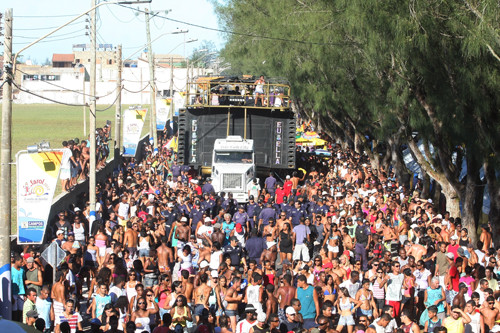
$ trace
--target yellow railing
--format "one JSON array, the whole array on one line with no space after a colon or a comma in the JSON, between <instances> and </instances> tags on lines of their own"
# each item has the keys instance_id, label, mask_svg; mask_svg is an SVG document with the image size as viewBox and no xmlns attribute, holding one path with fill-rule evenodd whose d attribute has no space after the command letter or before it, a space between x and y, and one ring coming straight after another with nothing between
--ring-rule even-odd
<instances>
[{"instance_id":1,"label":"yellow railing","mask_svg":"<svg viewBox=\"0 0 500 333\"><path fill-rule=\"evenodd\" d=\"M253 83L243 82L208 82L199 81L195 82L189 82L186 97L186 107L246 107L268 109L277 109L284 110L290 108L290 86L285 84L272 83L268 83L257 85Z\"/></svg>"}]
</instances>

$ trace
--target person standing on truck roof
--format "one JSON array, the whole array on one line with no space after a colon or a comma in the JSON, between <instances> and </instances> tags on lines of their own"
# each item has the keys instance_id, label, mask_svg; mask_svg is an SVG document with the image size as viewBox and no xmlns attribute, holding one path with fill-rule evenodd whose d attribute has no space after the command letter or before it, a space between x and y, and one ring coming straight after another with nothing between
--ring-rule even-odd
<instances>
[{"instance_id":1,"label":"person standing on truck roof","mask_svg":"<svg viewBox=\"0 0 500 333\"><path fill-rule=\"evenodd\" d=\"M277 181L276 180L273 176L273 174L274 173L270 172L268 177L265 180L265 188L270 195L273 196L275 195L275 190Z\"/></svg>"},{"instance_id":2,"label":"person standing on truck roof","mask_svg":"<svg viewBox=\"0 0 500 333\"><path fill-rule=\"evenodd\" d=\"M264 77L265 76L261 75L258 80L255 81L255 92L254 90L255 96L255 106L258 106L258 101L260 97L261 102L260 106L264 106L265 105L264 100L264 88L265 82Z\"/></svg>"}]
</instances>

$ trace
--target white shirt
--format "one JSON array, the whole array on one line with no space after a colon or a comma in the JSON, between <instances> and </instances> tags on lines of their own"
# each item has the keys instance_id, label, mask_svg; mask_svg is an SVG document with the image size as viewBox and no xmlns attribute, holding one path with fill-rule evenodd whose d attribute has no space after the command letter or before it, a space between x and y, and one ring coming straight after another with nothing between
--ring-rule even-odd
<instances>
[{"instance_id":1,"label":"white shirt","mask_svg":"<svg viewBox=\"0 0 500 333\"><path fill-rule=\"evenodd\" d=\"M349 296L353 298L355 298L356 294L360 287L360 282L352 283L353 282L349 279L340 284L339 287L346 287L349 292Z\"/></svg>"},{"instance_id":2,"label":"white shirt","mask_svg":"<svg viewBox=\"0 0 500 333\"><path fill-rule=\"evenodd\" d=\"M388 273L390 278L387 282L386 285L386 299L389 301L401 301L402 297L402 292L401 294L402 285L404 280L404 276L405 275L401 274L396 275L392 273Z\"/></svg>"},{"instance_id":3,"label":"white shirt","mask_svg":"<svg viewBox=\"0 0 500 333\"><path fill-rule=\"evenodd\" d=\"M431 274L431 273L428 269L424 269L424 270L422 273L421 271L417 269L413 274L416 278L416 280L415 281L418 287L418 289L423 290L427 289L429 286L428 282L428 278Z\"/></svg>"},{"instance_id":4,"label":"white shirt","mask_svg":"<svg viewBox=\"0 0 500 333\"><path fill-rule=\"evenodd\" d=\"M111 302L114 303L115 303L120 296L125 296L125 290L120 288L116 286L114 286L110 288L109 294L111 298Z\"/></svg>"},{"instance_id":5,"label":"white shirt","mask_svg":"<svg viewBox=\"0 0 500 333\"><path fill-rule=\"evenodd\" d=\"M255 326L257 324L257 320L252 323L249 322L245 319L237 323L236 332L237 333L249 333L251 327Z\"/></svg>"}]
</instances>

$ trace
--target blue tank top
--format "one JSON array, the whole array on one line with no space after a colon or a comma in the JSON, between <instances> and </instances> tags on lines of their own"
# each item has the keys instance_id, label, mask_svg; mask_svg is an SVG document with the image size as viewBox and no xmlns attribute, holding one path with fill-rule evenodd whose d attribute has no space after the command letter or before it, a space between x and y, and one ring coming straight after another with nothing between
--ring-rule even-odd
<instances>
[{"instance_id":1,"label":"blue tank top","mask_svg":"<svg viewBox=\"0 0 500 333\"><path fill-rule=\"evenodd\" d=\"M299 312L302 314L303 319L314 319L316 315L316 313L314 299L313 295L314 291L314 287L310 286L309 285L307 289L299 288L301 287L297 288L297 298L300 300L301 304L301 308Z\"/></svg>"},{"instance_id":2,"label":"blue tank top","mask_svg":"<svg viewBox=\"0 0 500 333\"><path fill-rule=\"evenodd\" d=\"M11 269L12 294L13 295L25 295L24 280L24 270L22 267L18 270L12 266Z\"/></svg>"},{"instance_id":3,"label":"blue tank top","mask_svg":"<svg viewBox=\"0 0 500 333\"><path fill-rule=\"evenodd\" d=\"M427 306L432 305L433 305L435 301L442 298L442 290L440 285L438 289L433 289L430 287L426 288L427 293ZM443 312L444 312L444 305L442 301L437 305L438 311L438 313Z\"/></svg>"}]
</instances>

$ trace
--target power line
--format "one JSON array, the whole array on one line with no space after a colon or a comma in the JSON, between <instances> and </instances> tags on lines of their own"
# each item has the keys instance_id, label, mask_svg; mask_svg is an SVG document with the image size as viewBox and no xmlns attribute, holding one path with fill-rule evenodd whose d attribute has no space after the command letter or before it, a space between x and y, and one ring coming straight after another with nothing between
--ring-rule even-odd
<instances>
[{"instance_id":1,"label":"power line","mask_svg":"<svg viewBox=\"0 0 500 333\"><path fill-rule=\"evenodd\" d=\"M113 101L111 105L110 105L104 109L96 109L96 111L101 112L105 111L109 109L116 104L116 102L118 99L120 94L117 94L114 101ZM116 88L115 89L116 91Z\"/></svg>"},{"instance_id":2,"label":"power line","mask_svg":"<svg viewBox=\"0 0 500 333\"><path fill-rule=\"evenodd\" d=\"M44 40L37 42L39 43L45 43L59 41L73 39L78 37L80 36L76 35L74 36L63 38L58 39ZM13 43L15 45L19 45L30 44L31 42L27 41L29 42L25 42Z\"/></svg>"},{"instance_id":3,"label":"power line","mask_svg":"<svg viewBox=\"0 0 500 333\"><path fill-rule=\"evenodd\" d=\"M24 28L14 29L14 31L31 31L46 30L59 28L59 26L52 26L50 27L29 28ZM83 21L78 21L71 23L66 26L70 26L78 24L83 23Z\"/></svg>"},{"instance_id":4,"label":"power line","mask_svg":"<svg viewBox=\"0 0 500 333\"><path fill-rule=\"evenodd\" d=\"M47 37L45 38L47 39L51 39L59 37L65 36L76 33L81 33L81 30L74 30L74 31L62 34L55 35ZM37 39L40 37L36 36L21 36L15 35L12 37L16 38L33 39Z\"/></svg>"},{"instance_id":5,"label":"power line","mask_svg":"<svg viewBox=\"0 0 500 333\"><path fill-rule=\"evenodd\" d=\"M115 19L122 23L127 24L131 23L136 17L135 14L132 18L132 19L128 21L124 21L120 19L120 18L116 16L110 8L111 7L105 6L107 9Z\"/></svg>"},{"instance_id":6,"label":"power line","mask_svg":"<svg viewBox=\"0 0 500 333\"><path fill-rule=\"evenodd\" d=\"M212 31L229 34L242 36L247 37L264 39L271 40L289 42L304 44L313 45L345 45L345 43L324 43L291 39L284 38L278 37L267 36L245 33L241 33L225 29L221 29L209 27L201 25L179 20L160 15L156 15L156 17L165 19L174 22L194 27ZM122 7L144 13L145 11L138 8L135 8L121 4L116 4Z\"/></svg>"},{"instance_id":7,"label":"power line","mask_svg":"<svg viewBox=\"0 0 500 333\"><path fill-rule=\"evenodd\" d=\"M50 101L54 103L69 106L88 106L88 104L74 104L57 101L50 98L45 97L30 91L26 89L24 89L20 87L14 82L12 82L13 85L19 89L19 90L35 96L40 98L46 100Z\"/></svg>"},{"instance_id":8,"label":"power line","mask_svg":"<svg viewBox=\"0 0 500 333\"><path fill-rule=\"evenodd\" d=\"M129 90L124 87L122 89L128 92L133 93L139 93L145 90L150 84L149 82L148 82L145 87L138 91L133 91Z\"/></svg>"},{"instance_id":9,"label":"power line","mask_svg":"<svg viewBox=\"0 0 500 333\"><path fill-rule=\"evenodd\" d=\"M63 17L73 17L78 15L80 14L67 14L63 15L47 15L33 16L15 15L14 18L46 18Z\"/></svg>"}]
</instances>

